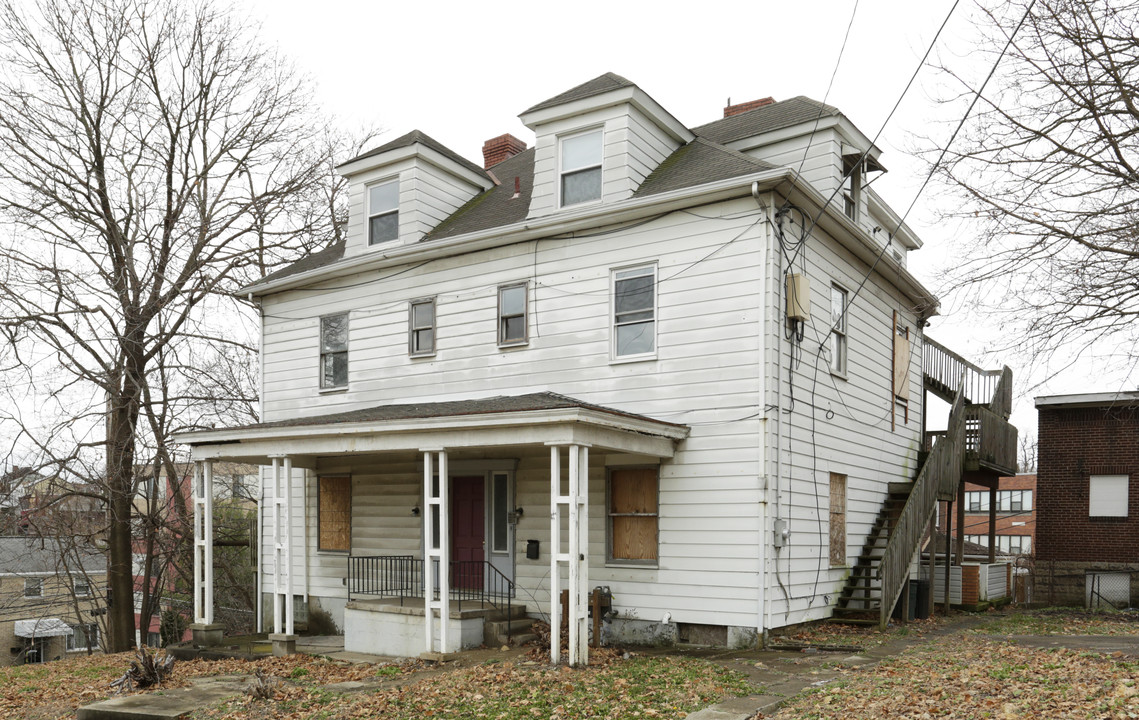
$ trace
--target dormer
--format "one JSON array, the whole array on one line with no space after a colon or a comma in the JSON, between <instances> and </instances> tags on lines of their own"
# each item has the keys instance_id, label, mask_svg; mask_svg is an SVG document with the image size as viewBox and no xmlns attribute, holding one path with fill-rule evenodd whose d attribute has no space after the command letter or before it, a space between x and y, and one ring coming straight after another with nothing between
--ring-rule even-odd
<instances>
[{"instance_id":1,"label":"dormer","mask_svg":"<svg viewBox=\"0 0 1139 720\"><path fill-rule=\"evenodd\" d=\"M833 194L836 203L851 220L868 229L871 225L866 188L871 173L886 171L879 160L881 151L836 108L802 96L776 102L769 98L725 107L723 119L695 128L695 133L735 150L782 167L793 167L826 198Z\"/></svg>"},{"instance_id":2,"label":"dormer","mask_svg":"<svg viewBox=\"0 0 1139 720\"><path fill-rule=\"evenodd\" d=\"M346 235L345 257L378 249L416 243L439 223L472 198L495 184L482 168L468 161L417 129L340 165L337 169L349 182L349 229Z\"/></svg>"},{"instance_id":3,"label":"dormer","mask_svg":"<svg viewBox=\"0 0 1139 720\"><path fill-rule=\"evenodd\" d=\"M519 116L523 123L535 133L534 181L528 217L536 217L628 199L652 171L674 151L694 138L694 134L633 83L615 74L607 73L530 108Z\"/></svg>"}]
</instances>

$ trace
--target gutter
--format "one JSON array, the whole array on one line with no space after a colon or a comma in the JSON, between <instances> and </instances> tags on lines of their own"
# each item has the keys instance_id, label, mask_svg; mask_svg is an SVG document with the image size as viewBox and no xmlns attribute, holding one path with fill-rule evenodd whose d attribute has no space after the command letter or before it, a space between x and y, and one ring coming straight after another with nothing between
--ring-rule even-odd
<instances>
[{"instance_id":1,"label":"gutter","mask_svg":"<svg viewBox=\"0 0 1139 720\"><path fill-rule=\"evenodd\" d=\"M254 283L238 291L254 297L307 286L346 275L423 262L603 226L635 221L654 214L664 213L723 200L747 196L755 192L770 190L785 182L816 210L824 206L826 198L790 168L777 168L697 186L607 205L595 205L578 210L564 211L507 226L493 228L437 241L419 242L382 251L365 252L326 266L271 281ZM881 244L865 230L847 218L835 204L827 204L823 218L832 230L836 225L856 239L856 246L851 248L859 258L871 265L882 249ZM883 275L891 275L895 285L913 301L936 308L936 298L907 270L887 255L878 262Z\"/></svg>"}]
</instances>

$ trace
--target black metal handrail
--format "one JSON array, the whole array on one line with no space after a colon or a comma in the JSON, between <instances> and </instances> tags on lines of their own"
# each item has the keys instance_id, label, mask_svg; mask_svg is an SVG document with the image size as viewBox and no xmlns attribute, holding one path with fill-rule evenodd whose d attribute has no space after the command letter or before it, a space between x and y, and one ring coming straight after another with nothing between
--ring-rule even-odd
<instances>
[{"instance_id":1,"label":"black metal handrail","mask_svg":"<svg viewBox=\"0 0 1139 720\"><path fill-rule=\"evenodd\" d=\"M423 599L425 592L424 572L425 564L423 559L408 555L395 556L349 556L348 561L348 586L350 595L366 595L389 598L399 598L401 607L407 599ZM450 586L449 599L458 601L458 609L462 611L464 602L478 602L504 612L507 617L508 638L512 633L511 625L513 609L511 600L515 595L515 584L489 562L452 560L450 564ZM439 583L434 582L433 600L439 600ZM433 561L432 565L437 573L437 565Z\"/></svg>"}]
</instances>

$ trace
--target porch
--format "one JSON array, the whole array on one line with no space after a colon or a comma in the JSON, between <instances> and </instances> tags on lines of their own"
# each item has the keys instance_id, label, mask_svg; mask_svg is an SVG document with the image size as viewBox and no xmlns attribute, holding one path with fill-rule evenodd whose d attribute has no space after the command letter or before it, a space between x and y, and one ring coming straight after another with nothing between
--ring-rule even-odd
<instances>
[{"instance_id":1,"label":"porch","mask_svg":"<svg viewBox=\"0 0 1139 720\"><path fill-rule=\"evenodd\" d=\"M551 661L560 661L561 590L568 589L568 661L575 665L588 663L590 560L607 557L590 546L590 505L603 500L610 464L657 468L671 457L689 428L578 401L551 393L454 402L391 406L186 435L199 471L195 480L195 629L202 638L214 631L212 597L212 462L238 459L267 466L263 525L266 550L260 575L270 581L264 618L272 620L276 649L287 653L295 644L295 605L322 583L343 598L345 640L355 651L382 654L446 653L483 643L486 615L504 615L508 627L525 610L519 601L516 555L525 552L525 592L530 612L544 612L551 624ZM355 522L326 527L322 509L341 507ZM341 478L348 500L339 499L325 478ZM536 540L524 543L517 530L522 519ZM605 515L594 516L595 536Z\"/></svg>"}]
</instances>

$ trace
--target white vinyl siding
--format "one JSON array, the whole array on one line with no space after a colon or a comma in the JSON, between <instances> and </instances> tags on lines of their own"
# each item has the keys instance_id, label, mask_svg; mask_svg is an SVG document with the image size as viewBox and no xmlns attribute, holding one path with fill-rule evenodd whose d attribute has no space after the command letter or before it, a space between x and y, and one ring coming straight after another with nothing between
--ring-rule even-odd
<instances>
[{"instance_id":1,"label":"white vinyl siding","mask_svg":"<svg viewBox=\"0 0 1139 720\"><path fill-rule=\"evenodd\" d=\"M764 247L768 241L766 223L755 224L755 200L747 198L706 207L700 213L725 216L713 222L676 212L647 225L597 237L560 238L510 246L435 261L381 283L359 284L325 293L287 292L265 298L265 420L292 418L404 401L431 402L547 389L586 401L693 426L691 435L660 471L660 555L656 568L605 568L605 469L600 452L590 453L590 582L610 585L626 611L635 608L639 618L671 611L674 621L754 626L759 579L757 510L763 498L762 369ZM411 455L318 465L318 472L353 474L353 554L419 554L421 519L410 514L420 499L419 457ZM525 509L517 527L516 568L521 596L549 602L549 450L523 447L504 455L519 458L514 505ZM611 364L611 268L639 267L656 260L660 278L686 271L659 284L655 320L659 327L655 363ZM315 317L344 306L352 307L352 383L347 392L318 397L296 384ZM532 275L530 345L519 352L501 353L488 330L498 319L498 287ZM448 301L437 304L438 326L449 330L436 360L419 363L407 357L406 300L427 288ZM345 599L346 560L310 552L310 594ZM540 560L525 560L525 539L541 542ZM716 373L708 373L708 347L716 345ZM726 244L741 233L745 241Z\"/></svg>"},{"instance_id":2,"label":"white vinyl siding","mask_svg":"<svg viewBox=\"0 0 1139 720\"><path fill-rule=\"evenodd\" d=\"M1089 480L1089 517L1128 517L1128 493L1129 477L1125 475L1090 475Z\"/></svg>"}]
</instances>

